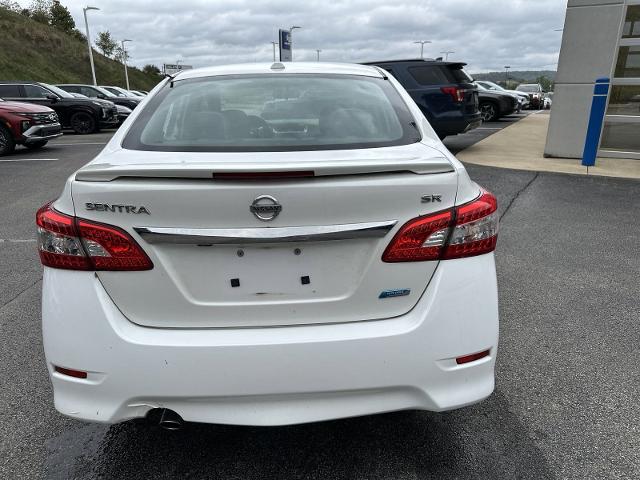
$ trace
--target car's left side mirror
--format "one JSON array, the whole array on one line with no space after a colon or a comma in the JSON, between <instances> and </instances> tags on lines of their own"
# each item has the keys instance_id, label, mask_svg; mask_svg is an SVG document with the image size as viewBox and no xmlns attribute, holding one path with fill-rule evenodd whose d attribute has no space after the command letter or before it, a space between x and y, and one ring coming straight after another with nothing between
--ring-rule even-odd
<instances>
[{"instance_id":1,"label":"car's left side mirror","mask_svg":"<svg viewBox=\"0 0 640 480\"><path fill-rule=\"evenodd\" d=\"M57 96L53 94L47 94L46 97L48 99L54 101L54 102L58 100L58 96Z\"/></svg>"}]
</instances>

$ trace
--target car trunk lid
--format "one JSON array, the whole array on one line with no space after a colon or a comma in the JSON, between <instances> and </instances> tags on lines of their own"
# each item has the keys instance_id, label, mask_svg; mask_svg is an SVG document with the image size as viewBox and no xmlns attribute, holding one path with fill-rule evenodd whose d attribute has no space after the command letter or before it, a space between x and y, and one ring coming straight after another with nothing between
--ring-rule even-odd
<instances>
[{"instance_id":1,"label":"car trunk lid","mask_svg":"<svg viewBox=\"0 0 640 480\"><path fill-rule=\"evenodd\" d=\"M415 305L431 278L438 262L382 263L381 256L394 234L408 219L454 206L457 186L457 173L441 153L421 143L383 149L326 152L303 152L235 154L200 154L197 160L178 164L166 155L154 155L154 164L144 164L142 156L127 164L124 159L145 153L124 151L105 156L110 162L91 164L78 172L72 189L77 216L121 227L135 238L155 264L152 270L137 272L97 272L100 281L119 309L133 322L143 326L173 328L254 327L357 321L390 318L406 313ZM253 179L215 178L215 172L241 171L277 172L312 171L313 177ZM423 195L441 200L422 204ZM222 160L225 155L235 155L234 162ZM259 219L261 213L272 220ZM281 207L275 214L274 203Z\"/></svg>"}]
</instances>

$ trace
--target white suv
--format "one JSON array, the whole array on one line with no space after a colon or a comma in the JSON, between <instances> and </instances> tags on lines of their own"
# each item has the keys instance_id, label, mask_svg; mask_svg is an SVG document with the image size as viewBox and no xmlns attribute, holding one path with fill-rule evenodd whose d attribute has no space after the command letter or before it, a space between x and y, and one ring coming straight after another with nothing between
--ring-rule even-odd
<instances>
[{"instance_id":1,"label":"white suv","mask_svg":"<svg viewBox=\"0 0 640 480\"><path fill-rule=\"evenodd\" d=\"M494 254L498 225L495 197L470 180L463 166L446 149L402 86L384 71L372 66L314 63L236 65L184 71L158 85L124 123L101 153L69 178L61 197L38 210L39 251L44 268L42 312L44 345L58 411L78 419L110 423L147 416L170 428L186 421L258 425L281 425L406 409L447 410L478 402L492 393L498 337L498 307Z\"/></svg>"}]
</instances>

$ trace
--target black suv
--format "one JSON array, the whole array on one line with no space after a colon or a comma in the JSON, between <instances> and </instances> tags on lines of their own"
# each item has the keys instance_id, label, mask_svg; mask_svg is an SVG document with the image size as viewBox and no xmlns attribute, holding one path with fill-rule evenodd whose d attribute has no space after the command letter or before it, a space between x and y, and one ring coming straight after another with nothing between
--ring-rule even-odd
<instances>
[{"instance_id":1,"label":"black suv","mask_svg":"<svg viewBox=\"0 0 640 480\"><path fill-rule=\"evenodd\" d=\"M389 72L406 89L441 139L447 136L466 132L479 126L482 122L481 116L478 109L478 98L477 87L473 84L473 80L462 68L467 64L458 62L448 62L436 60L400 60L373 62L368 62L364 64L378 66Z\"/></svg>"},{"instance_id":2,"label":"black suv","mask_svg":"<svg viewBox=\"0 0 640 480\"><path fill-rule=\"evenodd\" d=\"M115 128L118 124L118 119L116 107L112 102L98 99L87 99L77 98L66 92L52 85L38 82L10 81L1 81L0 86L0 98L16 101L39 104L52 108L57 114L63 128L70 128L80 134L96 133L100 128Z\"/></svg>"},{"instance_id":3,"label":"black suv","mask_svg":"<svg viewBox=\"0 0 640 480\"><path fill-rule=\"evenodd\" d=\"M484 122L495 121L504 116L509 115L517 111L519 104L516 95L504 92L489 90L480 85L476 84L478 86L479 104L479 109Z\"/></svg>"},{"instance_id":4,"label":"black suv","mask_svg":"<svg viewBox=\"0 0 640 480\"><path fill-rule=\"evenodd\" d=\"M120 97L115 95L104 88L96 86L83 84L59 84L58 87L70 93L78 93L90 98L104 99L119 105L124 106L132 110L139 104L141 100L131 97Z\"/></svg>"}]
</instances>

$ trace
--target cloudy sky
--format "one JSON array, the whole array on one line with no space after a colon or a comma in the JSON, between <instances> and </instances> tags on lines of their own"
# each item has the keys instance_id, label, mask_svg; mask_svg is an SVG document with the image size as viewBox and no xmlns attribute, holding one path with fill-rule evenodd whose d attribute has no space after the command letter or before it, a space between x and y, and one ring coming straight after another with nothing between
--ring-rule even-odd
<instances>
[{"instance_id":1,"label":"cloudy sky","mask_svg":"<svg viewBox=\"0 0 640 480\"><path fill-rule=\"evenodd\" d=\"M178 59L195 67L228 63L263 61L272 61L272 41L276 41L278 29L298 25L303 28L294 32L294 60L316 60L316 49L321 49L321 60L351 62L418 57L420 46L412 43L417 40L430 40L432 44L425 45L425 56L435 57L448 50L455 52L448 58L468 62L470 72L502 70L504 65L511 65L513 69L555 69L561 40L561 32L553 31L563 27L566 4L564 0L316 0L172 0L61 0L70 10L79 28L83 31L82 7L89 4L102 10L89 12L92 39L100 30L109 30L116 39L130 38L134 41L128 45L134 65L173 63ZM30 0L22 0L21 4L28 5Z\"/></svg>"}]
</instances>

